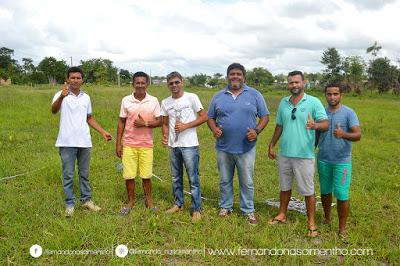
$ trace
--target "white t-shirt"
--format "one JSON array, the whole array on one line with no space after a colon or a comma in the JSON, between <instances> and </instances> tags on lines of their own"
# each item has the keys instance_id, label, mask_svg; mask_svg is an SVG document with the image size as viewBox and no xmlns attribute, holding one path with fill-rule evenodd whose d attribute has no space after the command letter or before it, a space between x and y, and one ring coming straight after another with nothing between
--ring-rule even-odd
<instances>
[{"instance_id":1,"label":"white t-shirt","mask_svg":"<svg viewBox=\"0 0 400 266\"><path fill-rule=\"evenodd\" d=\"M92 114L92 110L90 98L86 93L80 91L79 95L77 96L71 92L64 98L61 104L60 113L60 123L59 132L56 143L55 147L78 147L85 148L92 147L90 132L89 126L87 122L87 116ZM53 103L60 97L61 91L59 91L54 95L52 103Z\"/></svg>"},{"instance_id":2,"label":"white t-shirt","mask_svg":"<svg viewBox=\"0 0 400 266\"><path fill-rule=\"evenodd\" d=\"M188 123L193 121L197 119L197 114L200 110L204 109L197 95L193 93L184 92L182 97L175 99L171 96L163 100L161 104L161 116L169 116L169 135L168 146L173 147L191 147L199 145L197 136L196 127L189 128L181 132L177 136L174 129L177 118L183 123Z\"/></svg>"}]
</instances>

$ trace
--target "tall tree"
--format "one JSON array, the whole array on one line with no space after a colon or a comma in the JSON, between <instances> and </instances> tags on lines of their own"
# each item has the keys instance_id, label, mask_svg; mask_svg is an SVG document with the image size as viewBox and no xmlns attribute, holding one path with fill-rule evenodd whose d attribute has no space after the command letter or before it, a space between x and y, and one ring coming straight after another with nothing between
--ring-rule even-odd
<instances>
[{"instance_id":1,"label":"tall tree","mask_svg":"<svg viewBox=\"0 0 400 266\"><path fill-rule=\"evenodd\" d=\"M6 80L9 78L12 78L17 74L19 70L18 65L16 60L12 58L14 53L14 50L6 47L1 47L0 50L0 77Z\"/></svg>"},{"instance_id":2,"label":"tall tree","mask_svg":"<svg viewBox=\"0 0 400 266\"><path fill-rule=\"evenodd\" d=\"M341 62L342 60L340 55L336 48L328 48L328 49L324 51L321 59L321 63L325 65L326 67L324 71L323 72L323 81L325 84L333 82L340 82L344 79L341 73Z\"/></svg>"},{"instance_id":3,"label":"tall tree","mask_svg":"<svg viewBox=\"0 0 400 266\"><path fill-rule=\"evenodd\" d=\"M363 81L366 77L365 75L366 69L366 65L364 61L361 57L357 56L349 56L344 59L342 63L342 67L344 72L345 80L350 90L353 89L357 94L361 94L362 93Z\"/></svg>"},{"instance_id":4,"label":"tall tree","mask_svg":"<svg viewBox=\"0 0 400 266\"><path fill-rule=\"evenodd\" d=\"M395 88L399 78L399 71L396 66L392 65L389 59L385 57L386 58L377 58L371 61L368 70L369 79L373 86L375 86L378 90L381 93L389 90Z\"/></svg>"},{"instance_id":5,"label":"tall tree","mask_svg":"<svg viewBox=\"0 0 400 266\"><path fill-rule=\"evenodd\" d=\"M91 83L101 83L99 84L115 83L117 80L118 71L116 67L113 66L113 62L108 59L96 58L93 59L85 60L81 60L81 67L85 74L85 78L86 82Z\"/></svg>"},{"instance_id":6,"label":"tall tree","mask_svg":"<svg viewBox=\"0 0 400 266\"><path fill-rule=\"evenodd\" d=\"M64 82L66 73L68 67L65 61L63 60L57 60L56 58L52 57L46 57L38 64L38 69L43 72L46 76L48 80L49 84L55 84L59 83L59 84Z\"/></svg>"},{"instance_id":7,"label":"tall tree","mask_svg":"<svg viewBox=\"0 0 400 266\"><path fill-rule=\"evenodd\" d=\"M250 85L258 87L262 86L264 87L273 83L274 79L273 75L265 68L260 67L256 67L246 73L246 82Z\"/></svg>"}]
</instances>

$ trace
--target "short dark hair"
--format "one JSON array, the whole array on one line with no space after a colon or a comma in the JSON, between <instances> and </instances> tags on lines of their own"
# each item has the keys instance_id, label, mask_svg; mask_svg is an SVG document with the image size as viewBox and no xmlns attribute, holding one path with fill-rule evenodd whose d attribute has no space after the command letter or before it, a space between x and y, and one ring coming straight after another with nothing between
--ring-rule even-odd
<instances>
[{"instance_id":1,"label":"short dark hair","mask_svg":"<svg viewBox=\"0 0 400 266\"><path fill-rule=\"evenodd\" d=\"M146 79L146 83L149 84L150 79L148 75L149 74L144 73L146 72L139 71L135 73L134 72L132 79L133 84L135 82L135 78L138 77L145 77Z\"/></svg>"},{"instance_id":2,"label":"short dark hair","mask_svg":"<svg viewBox=\"0 0 400 266\"><path fill-rule=\"evenodd\" d=\"M169 73L166 78L167 78L167 83L170 79L174 78L178 78L182 81L183 80L182 76L179 72L175 71L174 71L170 73Z\"/></svg>"},{"instance_id":3,"label":"short dark hair","mask_svg":"<svg viewBox=\"0 0 400 266\"><path fill-rule=\"evenodd\" d=\"M228 66L227 71L227 76L229 76L229 72L234 69L238 69L242 71L244 78L246 75L246 71L244 66L239 63L232 63L232 64Z\"/></svg>"},{"instance_id":4,"label":"short dark hair","mask_svg":"<svg viewBox=\"0 0 400 266\"><path fill-rule=\"evenodd\" d=\"M288 77L299 75L303 78L301 79L304 80L304 75L301 71L295 70L296 71L292 71L288 73Z\"/></svg>"},{"instance_id":5,"label":"short dark hair","mask_svg":"<svg viewBox=\"0 0 400 266\"><path fill-rule=\"evenodd\" d=\"M343 93L345 88L344 87L341 83L334 82L327 84L324 89L325 94L327 90L327 88L335 87L339 88L339 92L342 93Z\"/></svg>"},{"instance_id":6,"label":"short dark hair","mask_svg":"<svg viewBox=\"0 0 400 266\"><path fill-rule=\"evenodd\" d=\"M74 67L69 67L67 71L67 78L69 78L70 73L80 73L83 80L84 76L84 74L81 68L76 66L72 66Z\"/></svg>"}]
</instances>

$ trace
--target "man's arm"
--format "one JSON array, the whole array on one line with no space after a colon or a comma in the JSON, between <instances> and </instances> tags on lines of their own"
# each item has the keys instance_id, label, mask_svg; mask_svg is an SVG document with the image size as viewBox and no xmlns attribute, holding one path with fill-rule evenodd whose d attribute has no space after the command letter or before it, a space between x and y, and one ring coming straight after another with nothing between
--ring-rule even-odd
<instances>
[{"instance_id":1,"label":"man's arm","mask_svg":"<svg viewBox=\"0 0 400 266\"><path fill-rule=\"evenodd\" d=\"M94 116L88 115L87 118L87 122L90 126L101 134L105 140L110 141L112 138L112 136L99 125L93 117Z\"/></svg>"},{"instance_id":2,"label":"man's arm","mask_svg":"<svg viewBox=\"0 0 400 266\"><path fill-rule=\"evenodd\" d=\"M278 141L283 131L283 126L277 124L275 128L274 133L270 142L268 149L268 156L270 159L274 159L276 158L276 154L274 151L274 147Z\"/></svg>"},{"instance_id":3,"label":"man's arm","mask_svg":"<svg viewBox=\"0 0 400 266\"><path fill-rule=\"evenodd\" d=\"M327 119L321 119L316 122L315 121L311 116L309 112L307 121L306 126L307 129L312 130L327 131L329 128L329 120Z\"/></svg>"},{"instance_id":4,"label":"man's arm","mask_svg":"<svg viewBox=\"0 0 400 266\"><path fill-rule=\"evenodd\" d=\"M67 96L69 92L69 88L67 84L65 84L62 90L60 95L57 99L57 100L52 103L51 110L53 114L56 114L60 110L63 99Z\"/></svg>"},{"instance_id":5,"label":"man's arm","mask_svg":"<svg viewBox=\"0 0 400 266\"><path fill-rule=\"evenodd\" d=\"M258 123L255 129L248 129L247 133L247 137L249 141L255 141L253 140L257 139L257 135L261 133L261 131L265 128L269 121L269 115L266 115L260 118Z\"/></svg>"},{"instance_id":6,"label":"man's arm","mask_svg":"<svg viewBox=\"0 0 400 266\"><path fill-rule=\"evenodd\" d=\"M337 127L334 131L333 133L335 137L340 138L342 138L351 141L359 141L361 138L361 130L359 126L355 126L351 127L349 132L346 132L342 130L339 123L338 123Z\"/></svg>"},{"instance_id":7,"label":"man's arm","mask_svg":"<svg viewBox=\"0 0 400 266\"><path fill-rule=\"evenodd\" d=\"M119 117L118 121L117 130L116 150L116 153L117 157L121 158L122 154L122 138L125 127L126 122L126 118Z\"/></svg>"},{"instance_id":8,"label":"man's arm","mask_svg":"<svg viewBox=\"0 0 400 266\"><path fill-rule=\"evenodd\" d=\"M167 116L163 116L162 119L162 144L166 146L168 145L169 131L169 117Z\"/></svg>"},{"instance_id":9,"label":"man's arm","mask_svg":"<svg viewBox=\"0 0 400 266\"><path fill-rule=\"evenodd\" d=\"M175 125L175 132L177 132L178 133L190 128L199 126L207 121L207 115L203 109L196 113L198 114L197 119L185 124L186 123L182 123L179 121L177 121Z\"/></svg>"},{"instance_id":10,"label":"man's arm","mask_svg":"<svg viewBox=\"0 0 400 266\"><path fill-rule=\"evenodd\" d=\"M215 119L211 118L208 118L207 123L208 126L213 133L215 138L219 138L221 137L223 132L222 131L222 127L219 127L216 123Z\"/></svg>"}]
</instances>

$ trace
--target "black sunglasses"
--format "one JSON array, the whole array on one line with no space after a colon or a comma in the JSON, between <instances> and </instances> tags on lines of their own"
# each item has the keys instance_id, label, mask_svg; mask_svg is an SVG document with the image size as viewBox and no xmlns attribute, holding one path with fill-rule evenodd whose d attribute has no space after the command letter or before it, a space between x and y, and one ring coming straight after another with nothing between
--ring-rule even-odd
<instances>
[{"instance_id":1,"label":"black sunglasses","mask_svg":"<svg viewBox=\"0 0 400 266\"><path fill-rule=\"evenodd\" d=\"M291 119L294 120L296 119L295 113L297 109L295 108L293 108L291 114Z\"/></svg>"},{"instance_id":2,"label":"black sunglasses","mask_svg":"<svg viewBox=\"0 0 400 266\"><path fill-rule=\"evenodd\" d=\"M169 82L168 84L169 86L178 85L182 82L178 80L177 81Z\"/></svg>"}]
</instances>

